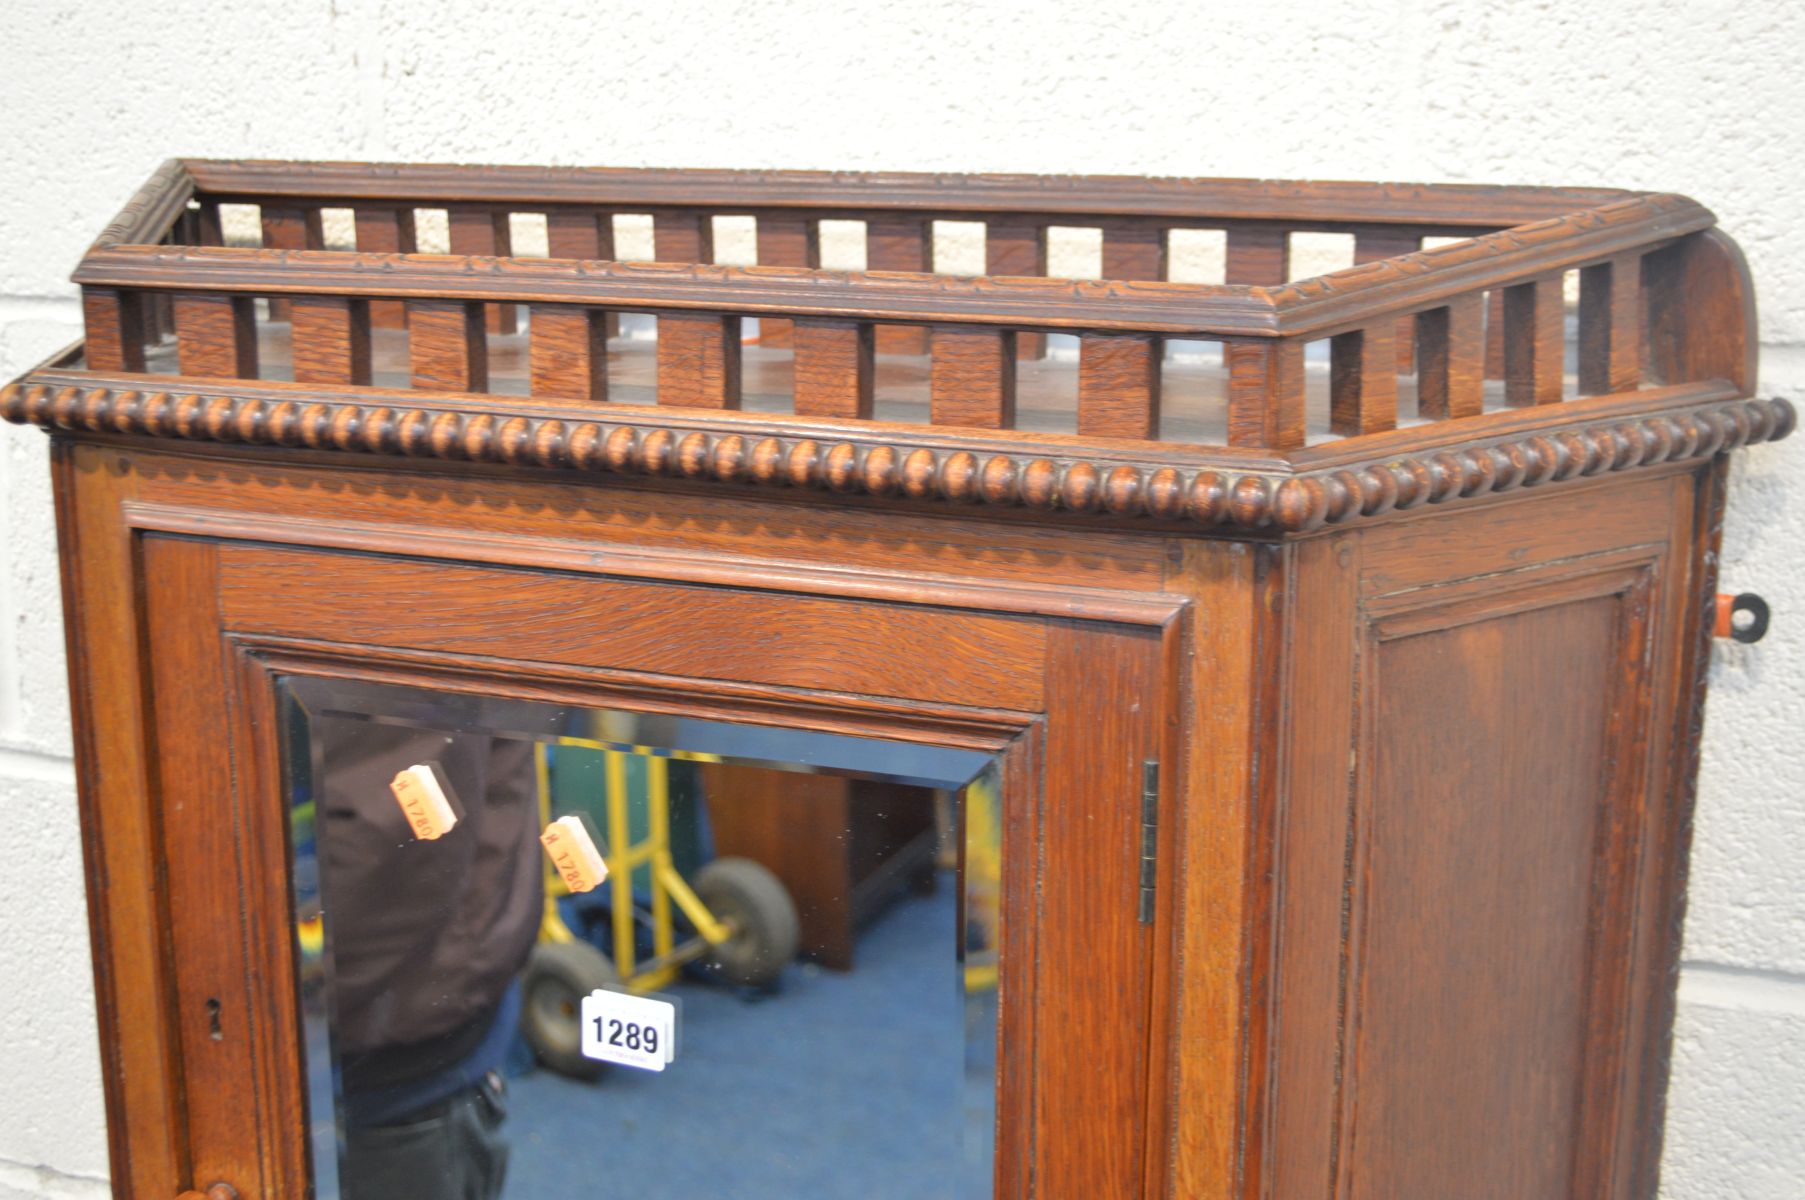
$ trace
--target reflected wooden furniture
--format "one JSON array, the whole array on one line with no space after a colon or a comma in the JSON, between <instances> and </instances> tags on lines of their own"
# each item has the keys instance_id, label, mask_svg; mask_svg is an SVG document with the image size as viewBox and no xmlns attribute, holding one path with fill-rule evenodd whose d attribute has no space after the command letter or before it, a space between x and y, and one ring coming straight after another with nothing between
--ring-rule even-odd
<instances>
[{"instance_id":1,"label":"reflected wooden furniture","mask_svg":"<svg viewBox=\"0 0 1805 1200\"><path fill-rule=\"evenodd\" d=\"M333 673L987 748L1004 756L998 1196L1011 1197L1641 1199L1655 1194L1692 799L1727 455L1792 432L1792 408L1755 397L1754 297L1740 253L1704 207L1676 196L1594 190L1145 180L173 162L155 174L79 265L87 338L0 392L0 413L52 433L114 1182L119 1196L301 1196L307 1168L269 680L282 672ZM942 220L984 223L991 277L927 275ZM1048 227L1101 229L1101 280L1044 279ZM817 270L812 245L821 219L865 221L871 272ZM1348 234L1354 266L1295 281L1287 252L1297 232ZM763 266L710 264L714 216L752 215ZM1198 232L1222 238L1222 282L1164 280L1176 246ZM650 215L658 263L612 262L615 218ZM543 227L546 257L509 254L514 230ZM428 217L448 229L448 254L417 252ZM348 223L355 248L326 248L327 230Z\"/></svg>"},{"instance_id":2,"label":"reflected wooden furniture","mask_svg":"<svg viewBox=\"0 0 1805 1200\"><path fill-rule=\"evenodd\" d=\"M931 790L907 785L748 767L703 766L701 772L716 854L754 859L779 877L798 908L804 954L834 970L853 969L856 931L911 886L933 886L933 866L938 843Z\"/></svg>"}]
</instances>

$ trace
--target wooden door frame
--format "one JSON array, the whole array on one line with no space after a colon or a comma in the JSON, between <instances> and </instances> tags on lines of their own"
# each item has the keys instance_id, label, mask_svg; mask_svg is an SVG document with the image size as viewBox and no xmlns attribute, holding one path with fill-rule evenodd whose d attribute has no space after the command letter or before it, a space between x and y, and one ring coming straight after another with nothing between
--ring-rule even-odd
<instances>
[{"instance_id":1,"label":"wooden door frame","mask_svg":"<svg viewBox=\"0 0 1805 1200\"><path fill-rule=\"evenodd\" d=\"M285 1042L274 1027L238 1066L238 1088L195 1087L193 1060L220 1048L183 1004L170 914L188 909L238 913L247 926L242 944L267 950L250 986L293 1007L292 958L271 958L270 945L292 946L285 872L269 870L268 847L286 845L255 821L233 828L260 851L211 871L162 852L169 839L191 836L184 807L167 803L174 745L158 705L222 716L230 733L212 744L225 753L240 821L260 810L246 798L271 789L275 774L271 670L344 670L349 659L329 645L230 630L218 607L217 563L248 545L307 545L316 531L337 529L342 539L394 535L316 516L311 527L242 517L221 528L233 505L225 488L208 509L154 502L136 483L129 461L79 478L62 446L59 472L68 577L73 677L78 681L84 823L97 911L93 921L116 1194L162 1199L224 1177L194 1155L189 1132L215 1108L221 1125L256 1110L261 1131L298 1128L299 1090L282 1086ZM1012 806L1004 837L1038 847L1030 896L1039 915L1005 922L1016 938L1054 929L1020 958L1044 978L1081 977L1068 964L1097 959L1096 917L1073 919L1060 896L1125 883L1135 847L1128 825L1139 818L1139 759L1176 760L1177 678L1189 601L1182 596L1077 588L1060 591L1016 582L790 568L772 568L741 574L738 592L846 597L849 603L957 618L960 613L997 614L1041 629L1043 649L1012 664L1015 680L1045 680L1045 707L1006 711L874 695L807 696L791 684L740 680L706 685L742 719L795 720L814 710L823 728L878 730L888 737L1004 749L1012 793L1036 798L1032 809ZM1159 1120L1145 1119L1164 1091L1168 1055L1153 1048L1168 962L1154 951L1172 938L1174 857L1168 838L1162 845L1156 925L1124 928L1138 986L1131 1046L1101 1051L1098 1061L1131 1061L1125 1076L1103 1082L1104 1097L1132 1096L1131 1137L1107 1147L1071 1137L998 1145L1008 1195L1024 1196L1091 1175L1106 1184L1160 1174ZM1052 1052L1015 1053L1034 1036L1031 1017L1013 1018L1000 1087L1029 1107L1019 1129L1068 1128L1108 1110L1094 1081L1079 1112L1076 1093L1035 1084ZM612 669L579 671L542 665L536 688L641 708L673 681ZM256 1152L221 1165L241 1173L240 1195L291 1195L305 1178L304 1145L260 1135ZM474 686L506 666L402 647L379 664L390 675ZM1078 824L1096 815L1123 822L1120 863L1080 864L1060 855ZM431 562L477 564L532 552L473 531L457 540L449 511ZM169 619L212 655L229 687L197 686L170 672ZM702 586L693 557L651 555L627 573L642 580L667 572L682 586ZM1132 762L1105 762L1061 727L1133 747ZM153 940L124 953L120 915ZM1093 1009L1104 992L1120 1003L1121 980L1088 982ZM97 668L122 685L106 700L97 694ZM128 898L116 888L123 871L145 894ZM597 554L581 577L606 583ZM188 567L168 570L169 550L179 545ZM1037 778L1070 795L1051 805ZM365 646L352 652L367 671L378 661ZM1162 813L1174 812L1176 788L1161 794ZM383 561L344 545L345 560ZM110 715L128 724L96 738ZM1083 809L1088 796L1109 796L1094 812ZM1146 699L1114 705L1123 688ZM716 561L711 569L731 574L739 564Z\"/></svg>"}]
</instances>

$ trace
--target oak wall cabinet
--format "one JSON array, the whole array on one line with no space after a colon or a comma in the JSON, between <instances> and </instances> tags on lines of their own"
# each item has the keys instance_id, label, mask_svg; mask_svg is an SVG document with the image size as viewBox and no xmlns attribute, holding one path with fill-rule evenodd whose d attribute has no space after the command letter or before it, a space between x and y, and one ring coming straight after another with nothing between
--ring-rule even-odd
<instances>
[{"instance_id":1,"label":"oak wall cabinet","mask_svg":"<svg viewBox=\"0 0 1805 1200\"><path fill-rule=\"evenodd\" d=\"M87 338L0 392L5 418L46 428L54 460L114 1190L140 1200L435 1194L439 1176L491 1173L505 1137L508 1195L1585 1200L1654 1196L1727 455L1792 431L1791 408L1755 397L1753 293L1738 249L1690 199L1603 190L1173 180L482 168L180 161L159 170L80 263ZM579 809L614 874L593 892L569 895L538 842L557 808ZM462 813L442 838L418 838L388 785L416 766L444 780ZM391 1183L404 1130L424 1112L488 1146ZM1298 281L1288 259L1298 233L1343 235L1348 266ZM985 275L933 274L937 244L982 225ZM825 223L861 222L866 271L820 267ZM1049 244L1091 230L1091 279L1048 278ZM653 1070L600 1062L610 1019ZM890 870L881 904L839 892ZM737 235L760 265L717 265Z\"/></svg>"}]
</instances>

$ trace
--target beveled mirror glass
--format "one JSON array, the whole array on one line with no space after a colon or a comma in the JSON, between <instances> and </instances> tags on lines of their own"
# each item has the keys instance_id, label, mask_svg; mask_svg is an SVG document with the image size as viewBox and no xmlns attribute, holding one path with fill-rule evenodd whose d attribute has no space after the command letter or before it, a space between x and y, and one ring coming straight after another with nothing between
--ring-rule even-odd
<instances>
[{"instance_id":1,"label":"beveled mirror glass","mask_svg":"<svg viewBox=\"0 0 1805 1200\"><path fill-rule=\"evenodd\" d=\"M419 1194L425 1180L465 1196L631 1195L637 1197L990 1197L994 1163L1001 800L997 762L986 753L793 729L513 700L295 675L280 680L315 1195L353 1199ZM609 872L598 887L574 893L541 844L542 833L575 817ZM453 820L448 829L423 824L392 785L408 771L425 771Z\"/></svg>"}]
</instances>

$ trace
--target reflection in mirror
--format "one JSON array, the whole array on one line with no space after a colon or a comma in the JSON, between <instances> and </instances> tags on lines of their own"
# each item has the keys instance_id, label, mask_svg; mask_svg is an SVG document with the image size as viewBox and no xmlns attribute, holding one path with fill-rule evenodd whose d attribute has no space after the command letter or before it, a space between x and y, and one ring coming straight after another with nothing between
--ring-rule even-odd
<instances>
[{"instance_id":1,"label":"reflection in mirror","mask_svg":"<svg viewBox=\"0 0 1805 1200\"><path fill-rule=\"evenodd\" d=\"M1001 819L998 762L985 753L831 734L291 675L280 680L314 1189L321 1200L567 1196L989 1198L994 1166Z\"/></svg>"}]
</instances>

